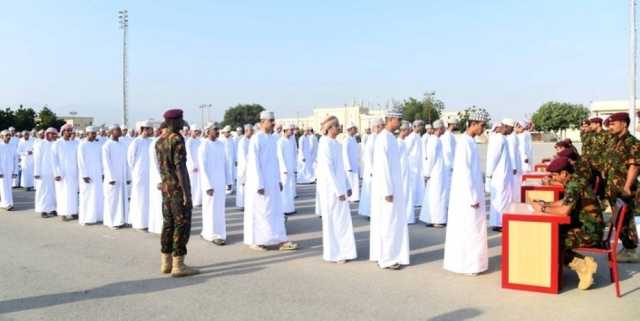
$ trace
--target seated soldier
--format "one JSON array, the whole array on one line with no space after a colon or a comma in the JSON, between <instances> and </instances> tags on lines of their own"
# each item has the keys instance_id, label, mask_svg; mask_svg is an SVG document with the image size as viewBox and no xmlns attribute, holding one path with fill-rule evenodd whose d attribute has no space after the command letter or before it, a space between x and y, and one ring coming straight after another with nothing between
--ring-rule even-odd
<instances>
[{"instance_id":1,"label":"seated soldier","mask_svg":"<svg viewBox=\"0 0 640 321\"><path fill-rule=\"evenodd\" d=\"M565 190L564 199L551 203L534 203L533 206L536 211L543 213L555 215L570 215L572 222L568 225L562 225L560 229L560 239L564 252L564 264L569 266L579 277L579 289L586 290L593 284L593 275L597 270L597 264L593 257L584 256L571 250L580 247L597 247L601 246L605 226L601 207L594 193L592 188L588 187L588 179L577 175L568 158L558 157L546 168L552 175L554 180L563 184Z\"/></svg>"}]
</instances>

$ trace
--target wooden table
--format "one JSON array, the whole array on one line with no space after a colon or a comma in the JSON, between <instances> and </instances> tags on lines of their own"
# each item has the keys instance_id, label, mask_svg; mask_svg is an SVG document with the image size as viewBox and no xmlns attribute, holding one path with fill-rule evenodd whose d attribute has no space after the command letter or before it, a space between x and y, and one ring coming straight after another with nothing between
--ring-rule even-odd
<instances>
[{"instance_id":1,"label":"wooden table","mask_svg":"<svg viewBox=\"0 0 640 321\"><path fill-rule=\"evenodd\" d=\"M502 241L502 288L557 294L561 288L562 266L562 254L559 237L559 225L570 223L570 217L553 215L534 212L532 205L521 203L512 203L504 212L502 218L503 222Z\"/></svg>"},{"instance_id":2,"label":"wooden table","mask_svg":"<svg viewBox=\"0 0 640 321\"><path fill-rule=\"evenodd\" d=\"M534 171L537 172L546 172L546 171L548 164L549 163L539 163L534 165Z\"/></svg>"},{"instance_id":3,"label":"wooden table","mask_svg":"<svg viewBox=\"0 0 640 321\"><path fill-rule=\"evenodd\" d=\"M525 203L531 203L535 201L540 201L551 202L559 200L563 197L564 191L564 187L559 185L542 185L540 181L536 181L530 180L522 183L521 188L521 198L520 202Z\"/></svg>"},{"instance_id":4,"label":"wooden table","mask_svg":"<svg viewBox=\"0 0 640 321\"><path fill-rule=\"evenodd\" d=\"M551 173L547 172L537 172L533 171L535 172L527 172L522 175L522 182L532 181L541 182L543 178L544 178L551 175Z\"/></svg>"}]
</instances>

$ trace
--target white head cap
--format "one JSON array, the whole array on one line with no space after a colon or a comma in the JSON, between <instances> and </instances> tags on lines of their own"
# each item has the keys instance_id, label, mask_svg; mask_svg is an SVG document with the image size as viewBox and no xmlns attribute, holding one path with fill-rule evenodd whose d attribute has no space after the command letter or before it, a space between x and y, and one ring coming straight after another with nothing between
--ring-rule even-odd
<instances>
[{"instance_id":1,"label":"white head cap","mask_svg":"<svg viewBox=\"0 0 640 321\"><path fill-rule=\"evenodd\" d=\"M231 131L231 127L228 125L226 126L223 128L222 128L221 132L229 132Z\"/></svg>"},{"instance_id":2,"label":"white head cap","mask_svg":"<svg viewBox=\"0 0 640 321\"><path fill-rule=\"evenodd\" d=\"M346 129L357 128L356 124L352 121L351 120L348 124L348 127L347 125Z\"/></svg>"},{"instance_id":3,"label":"white head cap","mask_svg":"<svg viewBox=\"0 0 640 321\"><path fill-rule=\"evenodd\" d=\"M394 105L386 110L385 111L385 117L392 118L401 118L403 113L403 106L399 104L394 104Z\"/></svg>"},{"instance_id":4,"label":"white head cap","mask_svg":"<svg viewBox=\"0 0 640 321\"><path fill-rule=\"evenodd\" d=\"M0 136L10 135L8 134L10 134L9 130L3 130L1 131L0 132Z\"/></svg>"},{"instance_id":5,"label":"white head cap","mask_svg":"<svg viewBox=\"0 0 640 321\"><path fill-rule=\"evenodd\" d=\"M58 133L57 129L53 128L54 127L50 127L46 129L45 134L48 133L53 133L57 134Z\"/></svg>"},{"instance_id":6,"label":"white head cap","mask_svg":"<svg viewBox=\"0 0 640 321\"><path fill-rule=\"evenodd\" d=\"M425 129L432 129L432 125L430 124L426 124L425 127Z\"/></svg>"},{"instance_id":7,"label":"white head cap","mask_svg":"<svg viewBox=\"0 0 640 321\"><path fill-rule=\"evenodd\" d=\"M195 124L191 124L190 126L190 130L193 131L200 130L199 126L198 125L194 123Z\"/></svg>"},{"instance_id":8,"label":"white head cap","mask_svg":"<svg viewBox=\"0 0 640 321\"><path fill-rule=\"evenodd\" d=\"M137 123L137 128L140 129L144 127L147 128L152 128L153 126L153 124L148 120L144 120Z\"/></svg>"},{"instance_id":9,"label":"white head cap","mask_svg":"<svg viewBox=\"0 0 640 321\"><path fill-rule=\"evenodd\" d=\"M260 120L264 120L271 119L271 120L275 119L275 116L273 112L265 110L260 113Z\"/></svg>"},{"instance_id":10,"label":"white head cap","mask_svg":"<svg viewBox=\"0 0 640 321\"><path fill-rule=\"evenodd\" d=\"M518 125L523 128L526 128L528 124L526 121L520 120L519 122L518 120Z\"/></svg>"},{"instance_id":11,"label":"white head cap","mask_svg":"<svg viewBox=\"0 0 640 321\"><path fill-rule=\"evenodd\" d=\"M374 119L371 123L372 128L374 126L379 126L384 125L384 121L382 119L378 118Z\"/></svg>"},{"instance_id":12,"label":"white head cap","mask_svg":"<svg viewBox=\"0 0 640 321\"><path fill-rule=\"evenodd\" d=\"M402 130L407 129L411 129L411 125L409 121L407 121L403 120L400 126L401 131Z\"/></svg>"},{"instance_id":13,"label":"white head cap","mask_svg":"<svg viewBox=\"0 0 640 321\"><path fill-rule=\"evenodd\" d=\"M443 120L437 120L433 122L433 129L438 129L443 128L445 127L444 122Z\"/></svg>"},{"instance_id":14,"label":"white head cap","mask_svg":"<svg viewBox=\"0 0 640 321\"><path fill-rule=\"evenodd\" d=\"M514 120L509 118L506 118L502 120L502 124L505 126L513 127L515 126L515 122Z\"/></svg>"},{"instance_id":15,"label":"white head cap","mask_svg":"<svg viewBox=\"0 0 640 321\"><path fill-rule=\"evenodd\" d=\"M109 126L108 129L110 131L116 129L122 129L119 124L113 124ZM126 128L125 126L124 128Z\"/></svg>"},{"instance_id":16,"label":"white head cap","mask_svg":"<svg viewBox=\"0 0 640 321\"><path fill-rule=\"evenodd\" d=\"M249 124L245 124L244 127L245 130L250 129L254 128L253 127L253 125Z\"/></svg>"},{"instance_id":17,"label":"white head cap","mask_svg":"<svg viewBox=\"0 0 640 321\"><path fill-rule=\"evenodd\" d=\"M287 125L288 126L284 128L291 129L295 129L296 127L296 125L292 123L291 123Z\"/></svg>"},{"instance_id":18,"label":"white head cap","mask_svg":"<svg viewBox=\"0 0 640 321\"><path fill-rule=\"evenodd\" d=\"M424 121L420 120L416 120L413 122L413 126L415 127L422 126L424 125Z\"/></svg>"},{"instance_id":19,"label":"white head cap","mask_svg":"<svg viewBox=\"0 0 640 321\"><path fill-rule=\"evenodd\" d=\"M96 132L96 128L93 126L88 126L85 128L85 132L89 133L90 132Z\"/></svg>"}]
</instances>

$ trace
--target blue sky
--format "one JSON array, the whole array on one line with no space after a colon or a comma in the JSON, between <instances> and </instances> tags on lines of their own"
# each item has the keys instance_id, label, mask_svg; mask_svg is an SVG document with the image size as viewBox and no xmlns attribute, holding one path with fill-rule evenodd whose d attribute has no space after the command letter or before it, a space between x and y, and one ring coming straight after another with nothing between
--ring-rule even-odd
<instances>
[{"instance_id":1,"label":"blue sky","mask_svg":"<svg viewBox=\"0 0 640 321\"><path fill-rule=\"evenodd\" d=\"M118 122L121 118L121 31L118 27L117 11L125 7L130 13L130 119L159 118L166 106L181 106L194 121L199 119L198 104L214 104L214 118L220 119L225 108L240 103L261 103L283 118L309 114L312 107L341 106L354 100L383 104L392 98L421 97L426 90L433 90L449 109L458 110L471 105L485 106L495 118L509 117L521 118L549 99L588 104L593 100L624 99L628 96L628 0L437 1L433 0L409 1L243 1L19 1L1 0L3 17L0 21L0 106L23 104L40 106L46 103L61 115L72 111L97 117L98 123Z\"/></svg>"}]
</instances>

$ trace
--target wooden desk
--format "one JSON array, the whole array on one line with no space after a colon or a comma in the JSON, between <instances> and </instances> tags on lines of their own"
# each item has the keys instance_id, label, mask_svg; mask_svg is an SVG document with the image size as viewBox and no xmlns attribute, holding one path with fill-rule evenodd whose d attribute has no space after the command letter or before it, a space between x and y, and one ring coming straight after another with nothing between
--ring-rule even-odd
<instances>
[{"instance_id":1,"label":"wooden desk","mask_svg":"<svg viewBox=\"0 0 640 321\"><path fill-rule=\"evenodd\" d=\"M557 294L561 288L562 266L562 253L559 238L559 225L570 223L570 216L559 216L540 213L535 213L530 204L512 203L504 212L502 218L503 222L502 241L502 288Z\"/></svg>"},{"instance_id":2,"label":"wooden desk","mask_svg":"<svg viewBox=\"0 0 640 321\"><path fill-rule=\"evenodd\" d=\"M546 171L548 164L549 163L539 163L534 165L534 171L537 172L546 172Z\"/></svg>"},{"instance_id":3,"label":"wooden desk","mask_svg":"<svg viewBox=\"0 0 640 321\"><path fill-rule=\"evenodd\" d=\"M532 181L541 182L543 178L544 178L551 175L551 173L547 172L527 172L522 175L522 182Z\"/></svg>"},{"instance_id":4,"label":"wooden desk","mask_svg":"<svg viewBox=\"0 0 640 321\"><path fill-rule=\"evenodd\" d=\"M538 200L547 202L551 202L559 200L563 197L564 191L564 187L559 185L541 185L539 181L527 181L522 183L521 188L521 198L520 202L525 203L531 203Z\"/></svg>"}]
</instances>

